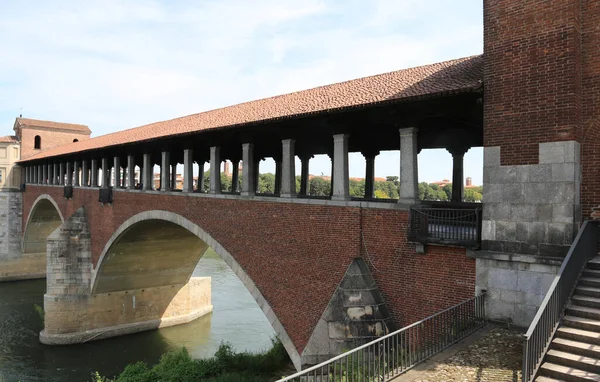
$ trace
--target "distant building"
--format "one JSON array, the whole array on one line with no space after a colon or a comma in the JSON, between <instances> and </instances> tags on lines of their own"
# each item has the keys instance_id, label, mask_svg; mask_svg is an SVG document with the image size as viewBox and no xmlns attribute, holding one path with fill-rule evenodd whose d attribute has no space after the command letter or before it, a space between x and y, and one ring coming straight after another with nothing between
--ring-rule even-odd
<instances>
[{"instance_id":1,"label":"distant building","mask_svg":"<svg viewBox=\"0 0 600 382\"><path fill-rule=\"evenodd\" d=\"M58 146L89 139L91 132L89 128L84 125L40 120L18 117L15 121L13 128L15 135L11 135L0 137L0 189L17 189L21 183L21 174L20 167L15 165L17 161L42 151Z\"/></svg>"}]
</instances>

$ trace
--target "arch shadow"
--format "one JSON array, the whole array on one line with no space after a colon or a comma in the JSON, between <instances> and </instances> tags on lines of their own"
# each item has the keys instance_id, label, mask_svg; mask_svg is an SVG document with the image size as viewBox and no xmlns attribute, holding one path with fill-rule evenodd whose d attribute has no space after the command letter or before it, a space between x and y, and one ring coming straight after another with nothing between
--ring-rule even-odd
<instances>
[{"instance_id":1,"label":"arch shadow","mask_svg":"<svg viewBox=\"0 0 600 382\"><path fill-rule=\"evenodd\" d=\"M65 221L58 205L50 195L46 194L42 194L34 201L33 206L29 212L22 240L21 251L23 255L30 255L43 254L45 259L46 254L46 238Z\"/></svg>"},{"instance_id":2,"label":"arch shadow","mask_svg":"<svg viewBox=\"0 0 600 382\"><path fill-rule=\"evenodd\" d=\"M200 258L209 246L220 255L242 282L258 304L282 342L296 368L300 371L301 357L286 331L267 301L250 278L229 252L209 234L196 224L175 213L162 210L153 210L140 213L128 219L115 231L104 247L91 277L91 295L113 291L158 286L179 283L186 283L190 278Z\"/></svg>"}]
</instances>

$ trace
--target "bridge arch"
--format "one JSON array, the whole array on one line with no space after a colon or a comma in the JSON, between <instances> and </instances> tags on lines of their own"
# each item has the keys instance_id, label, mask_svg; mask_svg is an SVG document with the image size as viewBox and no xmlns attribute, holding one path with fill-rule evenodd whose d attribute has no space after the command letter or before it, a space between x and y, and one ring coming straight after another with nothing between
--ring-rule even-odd
<instances>
[{"instance_id":1,"label":"bridge arch","mask_svg":"<svg viewBox=\"0 0 600 382\"><path fill-rule=\"evenodd\" d=\"M22 244L22 255L38 255L46 257L46 238L64 222L64 218L58 205L54 199L48 194L42 194L34 201L33 206L30 210L24 232Z\"/></svg>"},{"instance_id":2,"label":"bridge arch","mask_svg":"<svg viewBox=\"0 0 600 382\"><path fill-rule=\"evenodd\" d=\"M141 211L124 222L112 235L105 245L92 273L91 284L91 294L110 292L116 288L130 289L156 285L167 282L187 282L204 251L210 246L214 251L218 253L243 283L265 315L283 344L298 371L301 365L301 357L285 329L267 301L250 278L230 253L209 234L196 224L173 212L162 210ZM127 272L133 270L136 275L119 278L119 269L133 263L140 265L140 259L128 259L124 252L139 245L143 251L152 257L150 263L134 269L130 268ZM175 263L180 264L177 268L171 268L166 271L168 281L162 277L157 277L156 269L166 270L160 258L161 256L171 264ZM173 253L177 253L178 258L173 258ZM123 282L126 278L130 281Z\"/></svg>"}]
</instances>

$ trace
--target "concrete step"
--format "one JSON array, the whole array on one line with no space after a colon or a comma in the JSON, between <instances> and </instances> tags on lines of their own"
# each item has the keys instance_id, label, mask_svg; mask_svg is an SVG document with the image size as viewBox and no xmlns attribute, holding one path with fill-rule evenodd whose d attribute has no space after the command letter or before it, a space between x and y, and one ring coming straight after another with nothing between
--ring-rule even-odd
<instances>
[{"instance_id":1,"label":"concrete step","mask_svg":"<svg viewBox=\"0 0 600 382\"><path fill-rule=\"evenodd\" d=\"M591 269L599 269L600 271L600 256L596 256L589 260L586 266L586 268Z\"/></svg>"},{"instance_id":2,"label":"concrete step","mask_svg":"<svg viewBox=\"0 0 600 382\"><path fill-rule=\"evenodd\" d=\"M593 358L600 359L600 346L587 343L570 340L562 338L557 338L555 337L552 342L550 348L579 355Z\"/></svg>"},{"instance_id":3,"label":"concrete step","mask_svg":"<svg viewBox=\"0 0 600 382\"><path fill-rule=\"evenodd\" d=\"M598 320L582 317L570 316L568 315L563 318L562 326L570 327L584 330L596 332L600 332L600 321Z\"/></svg>"},{"instance_id":4,"label":"concrete step","mask_svg":"<svg viewBox=\"0 0 600 382\"><path fill-rule=\"evenodd\" d=\"M542 377L543 376L557 379L561 381L575 382L596 381L600 381L600 375L577 369L560 365L554 364L549 362L545 362L540 366L539 373Z\"/></svg>"},{"instance_id":5,"label":"concrete step","mask_svg":"<svg viewBox=\"0 0 600 382\"><path fill-rule=\"evenodd\" d=\"M541 376L537 376L539 377L535 378L535 382L562 382L564 381L552 378Z\"/></svg>"},{"instance_id":6,"label":"concrete step","mask_svg":"<svg viewBox=\"0 0 600 382\"><path fill-rule=\"evenodd\" d=\"M574 354L553 349L548 351L546 355L546 362L550 362L556 364L570 367L586 371L592 373L600 374L600 360L576 354Z\"/></svg>"},{"instance_id":7,"label":"concrete step","mask_svg":"<svg viewBox=\"0 0 600 382\"><path fill-rule=\"evenodd\" d=\"M584 296L576 294L572 296L571 301L574 305L584 306L592 308L600 309L600 298L593 297L589 296Z\"/></svg>"},{"instance_id":8,"label":"concrete step","mask_svg":"<svg viewBox=\"0 0 600 382\"><path fill-rule=\"evenodd\" d=\"M564 327L557 328L556 337L570 340L596 345L600 345L600 333L594 332L573 328Z\"/></svg>"},{"instance_id":9,"label":"concrete step","mask_svg":"<svg viewBox=\"0 0 600 382\"><path fill-rule=\"evenodd\" d=\"M584 268L583 273L582 272L583 277L600 278L600 271L599 269L595 269L589 268L585 267L587 268Z\"/></svg>"},{"instance_id":10,"label":"concrete step","mask_svg":"<svg viewBox=\"0 0 600 382\"><path fill-rule=\"evenodd\" d=\"M577 286L575 290L575 293L579 295L594 297L600 298L600 288L591 287L583 286Z\"/></svg>"},{"instance_id":11,"label":"concrete step","mask_svg":"<svg viewBox=\"0 0 600 382\"><path fill-rule=\"evenodd\" d=\"M596 320L600 320L600 309L593 308L579 305L570 303L566 309L566 314L571 316L582 317Z\"/></svg>"},{"instance_id":12,"label":"concrete step","mask_svg":"<svg viewBox=\"0 0 600 382\"><path fill-rule=\"evenodd\" d=\"M581 286L600 287L600 278L590 277L580 277L578 285Z\"/></svg>"}]
</instances>

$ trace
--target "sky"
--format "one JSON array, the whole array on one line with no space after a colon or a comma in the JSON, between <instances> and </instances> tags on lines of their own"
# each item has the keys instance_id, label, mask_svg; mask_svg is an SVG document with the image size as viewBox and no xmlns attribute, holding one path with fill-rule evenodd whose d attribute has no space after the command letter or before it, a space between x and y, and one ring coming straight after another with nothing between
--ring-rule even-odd
<instances>
[{"instance_id":1,"label":"sky","mask_svg":"<svg viewBox=\"0 0 600 382\"><path fill-rule=\"evenodd\" d=\"M115 1L0 1L0 135L10 135L17 116L89 125L94 136L252 100L352 79L481 53L483 49L482 0L315 0ZM452 177L452 157L443 150L423 150L419 156L419 180L430 182ZM399 152L386 152L376 158L376 177L399 175ZM465 156L465 176L472 176L474 184L482 184L482 148L473 148ZM350 177L364 177L364 157L353 153L350 157ZM330 163L326 156L311 160L311 174L330 174ZM267 162L260 172L272 170L272 163Z\"/></svg>"}]
</instances>

